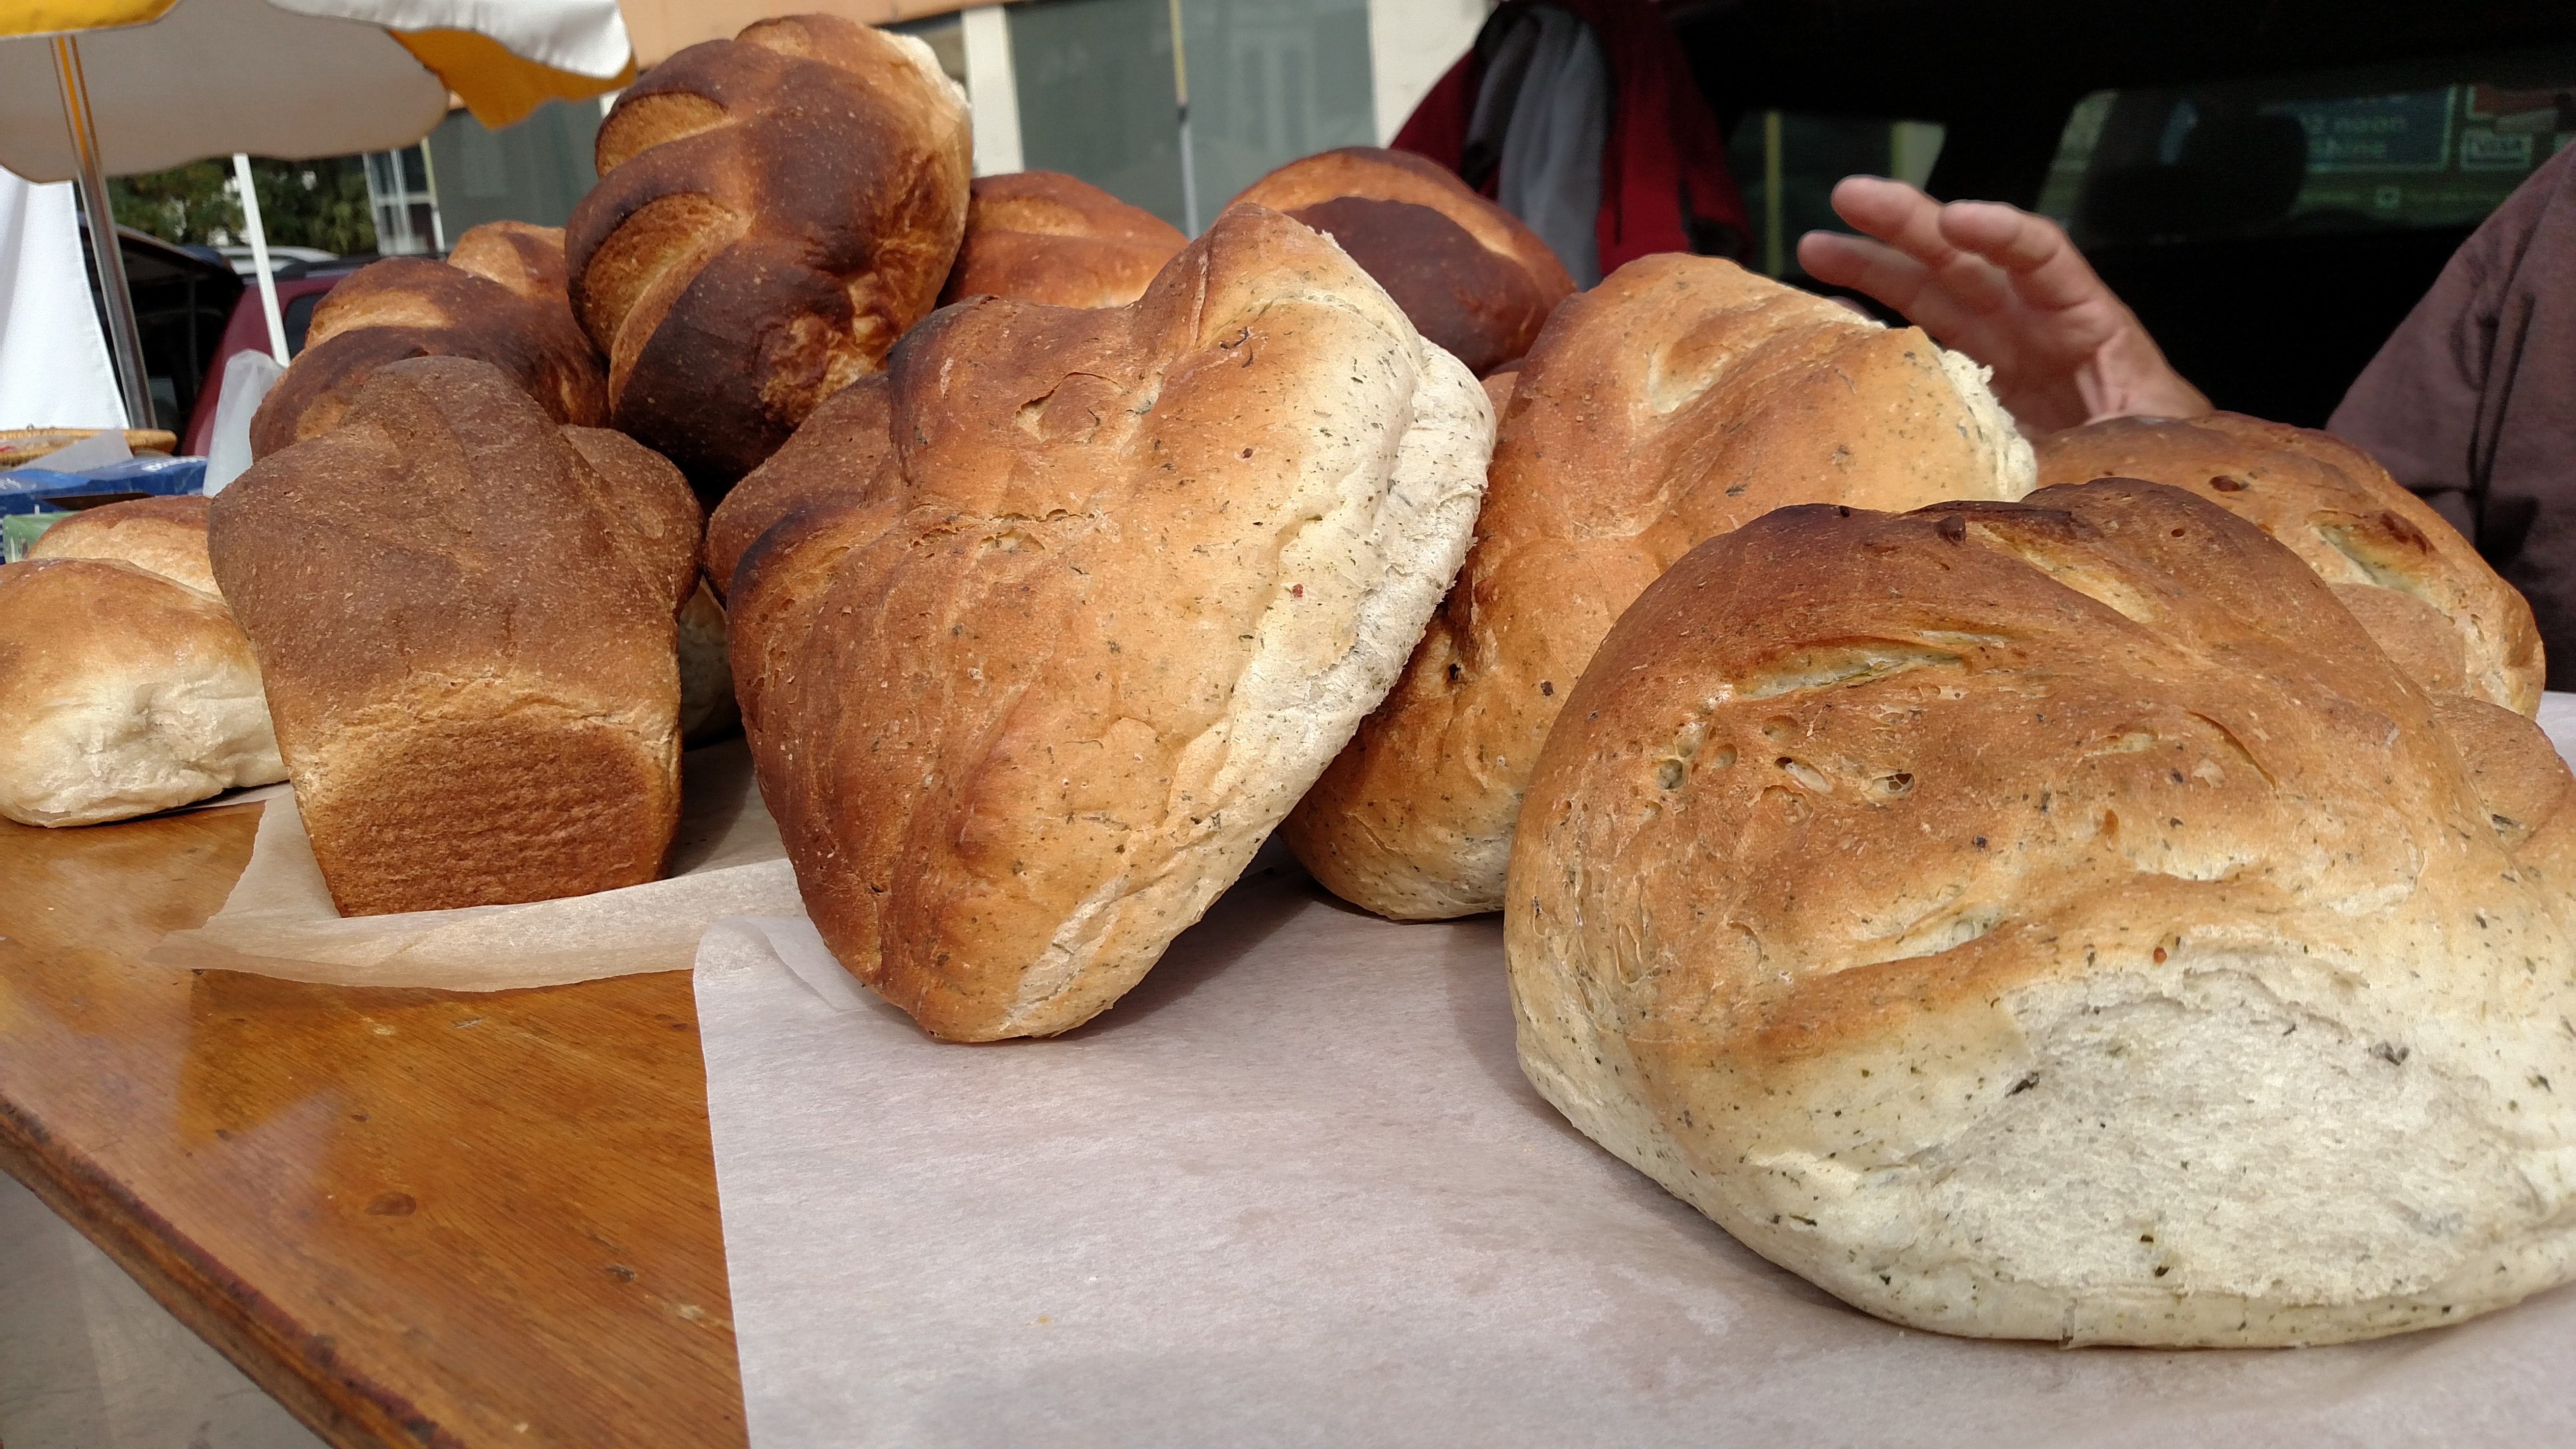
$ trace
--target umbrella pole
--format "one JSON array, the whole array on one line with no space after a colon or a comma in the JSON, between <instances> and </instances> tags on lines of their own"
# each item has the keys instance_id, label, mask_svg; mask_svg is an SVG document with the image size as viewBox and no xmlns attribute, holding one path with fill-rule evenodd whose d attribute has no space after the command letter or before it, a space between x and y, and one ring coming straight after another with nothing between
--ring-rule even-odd
<instances>
[{"instance_id":1,"label":"umbrella pole","mask_svg":"<svg viewBox=\"0 0 2576 1449\"><path fill-rule=\"evenodd\" d=\"M60 33L52 40L67 122L80 168L82 192L89 222L91 250L97 269L127 410L129 428L151 428L156 426L130 289L101 164L100 153L74 36Z\"/></svg>"},{"instance_id":2,"label":"umbrella pole","mask_svg":"<svg viewBox=\"0 0 2576 1449\"><path fill-rule=\"evenodd\" d=\"M1169 14L1172 38L1178 120L1177 133L1183 196L1184 233L1195 238L1199 231L1199 210L1192 147L1181 0L1169 0Z\"/></svg>"},{"instance_id":3,"label":"umbrella pole","mask_svg":"<svg viewBox=\"0 0 2576 1449\"><path fill-rule=\"evenodd\" d=\"M253 175L247 154L234 153L233 162L255 268L272 355L281 368L291 362L268 253L262 217L255 191Z\"/></svg>"}]
</instances>

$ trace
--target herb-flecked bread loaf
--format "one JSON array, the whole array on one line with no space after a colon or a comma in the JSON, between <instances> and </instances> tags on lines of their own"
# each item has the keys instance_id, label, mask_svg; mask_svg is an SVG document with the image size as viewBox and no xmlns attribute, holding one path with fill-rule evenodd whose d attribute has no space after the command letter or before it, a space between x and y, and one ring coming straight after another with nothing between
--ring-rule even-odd
<instances>
[{"instance_id":1,"label":"herb-flecked bread loaf","mask_svg":"<svg viewBox=\"0 0 2576 1449\"><path fill-rule=\"evenodd\" d=\"M1513 851L1504 930L1524 1071L1577 1126L1765 1255L1873 1314L1952 1334L2159 1346L2327 1343L2464 1320L2576 1273L2576 969L2576 788L2539 728L2496 704L2428 693L2398 670L2304 562L2241 517L2179 488L2112 480L2042 489L2023 504L1951 502L1900 515L1816 506L1783 510L1697 548L1645 593L1607 636L1539 759Z\"/></svg>"},{"instance_id":2,"label":"herb-flecked bread loaf","mask_svg":"<svg viewBox=\"0 0 2576 1449\"><path fill-rule=\"evenodd\" d=\"M943 310L895 349L886 399L893 472L878 486L834 498L819 490L770 522L731 573L734 673L761 780L814 923L843 966L940 1037L975 1040L1062 1032L1108 1008L1223 891L1392 681L1466 549L1493 429L1484 393L1463 365L1423 341L1385 293L1328 240L1277 212L1236 206L1178 255L1133 306L1085 311L990 298Z\"/></svg>"},{"instance_id":3,"label":"herb-flecked bread loaf","mask_svg":"<svg viewBox=\"0 0 2576 1449\"><path fill-rule=\"evenodd\" d=\"M2528 603L2431 507L2394 481L2369 453L2331 434L2224 412L2184 421L2125 417L2050 434L2035 444L2042 485L2119 475L2186 488L2251 521L2308 563L2408 675L2438 693L2461 693L2532 716L2538 707L2546 676L2541 641Z\"/></svg>"},{"instance_id":4,"label":"herb-flecked bread loaf","mask_svg":"<svg viewBox=\"0 0 2576 1449\"><path fill-rule=\"evenodd\" d=\"M1342 898L1394 919L1437 919L1499 909L1513 822L1538 751L1599 640L1644 587L1693 546L1785 504L1813 502L1900 509L1953 497L2013 499L2030 487L2031 453L1972 365L1911 328L1895 330L1717 259L1664 255L1636 260L1558 309L1512 385L1473 551L1394 690L1286 823L1287 840L1318 879Z\"/></svg>"}]
</instances>

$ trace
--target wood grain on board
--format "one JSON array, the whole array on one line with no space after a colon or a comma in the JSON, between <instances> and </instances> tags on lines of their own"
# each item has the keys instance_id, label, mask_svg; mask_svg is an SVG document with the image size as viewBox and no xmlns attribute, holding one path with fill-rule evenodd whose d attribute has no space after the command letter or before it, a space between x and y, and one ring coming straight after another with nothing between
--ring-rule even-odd
<instances>
[{"instance_id":1,"label":"wood grain on board","mask_svg":"<svg viewBox=\"0 0 2576 1449\"><path fill-rule=\"evenodd\" d=\"M248 857L260 806L248 805L85 829L46 831L0 822L0 1169L20 1179L324 1438L343 1445L730 1445L745 1439L691 987L685 972L485 995L330 987L139 964L159 935L198 924L219 907Z\"/></svg>"}]
</instances>

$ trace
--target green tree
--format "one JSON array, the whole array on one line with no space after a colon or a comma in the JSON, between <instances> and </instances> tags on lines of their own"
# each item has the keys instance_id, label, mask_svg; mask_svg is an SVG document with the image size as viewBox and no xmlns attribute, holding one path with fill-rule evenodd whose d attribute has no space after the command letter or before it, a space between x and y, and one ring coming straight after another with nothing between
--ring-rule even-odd
<instances>
[{"instance_id":1,"label":"green tree","mask_svg":"<svg viewBox=\"0 0 2576 1449\"><path fill-rule=\"evenodd\" d=\"M251 165L267 238L272 245L309 247L342 255L375 251L377 243L362 157L351 156L299 161L253 158ZM244 240L244 222L229 161L205 160L158 173L110 179L111 202L118 222L177 244L233 245Z\"/></svg>"}]
</instances>

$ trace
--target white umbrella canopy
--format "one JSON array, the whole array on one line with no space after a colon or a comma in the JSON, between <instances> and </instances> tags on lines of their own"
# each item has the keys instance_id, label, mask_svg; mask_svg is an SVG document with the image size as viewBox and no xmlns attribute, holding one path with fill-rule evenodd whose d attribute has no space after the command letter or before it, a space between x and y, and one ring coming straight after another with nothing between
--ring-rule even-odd
<instances>
[{"instance_id":1,"label":"white umbrella canopy","mask_svg":"<svg viewBox=\"0 0 2576 1449\"><path fill-rule=\"evenodd\" d=\"M105 174L153 172L211 156L245 153L293 159L395 149L419 140L444 117L451 88L489 125L506 125L549 96L597 95L632 77L628 41L613 0L125 0L1 5L0 42L0 166L37 181L76 178L82 168L66 124L50 31L75 31ZM119 28L89 29L83 15L104 15ZM139 14L149 23L119 25L119 19Z\"/></svg>"},{"instance_id":2,"label":"white umbrella canopy","mask_svg":"<svg viewBox=\"0 0 2576 1449\"><path fill-rule=\"evenodd\" d=\"M397 149L420 139L444 117L451 90L489 127L516 121L547 99L593 96L625 84L634 74L629 43L615 0L0 0L0 167L33 180L81 179L91 216L107 217L104 176L157 171L211 156L257 154L293 159ZM116 246L94 248L110 293L111 329L130 409L147 416L140 355Z\"/></svg>"}]
</instances>

